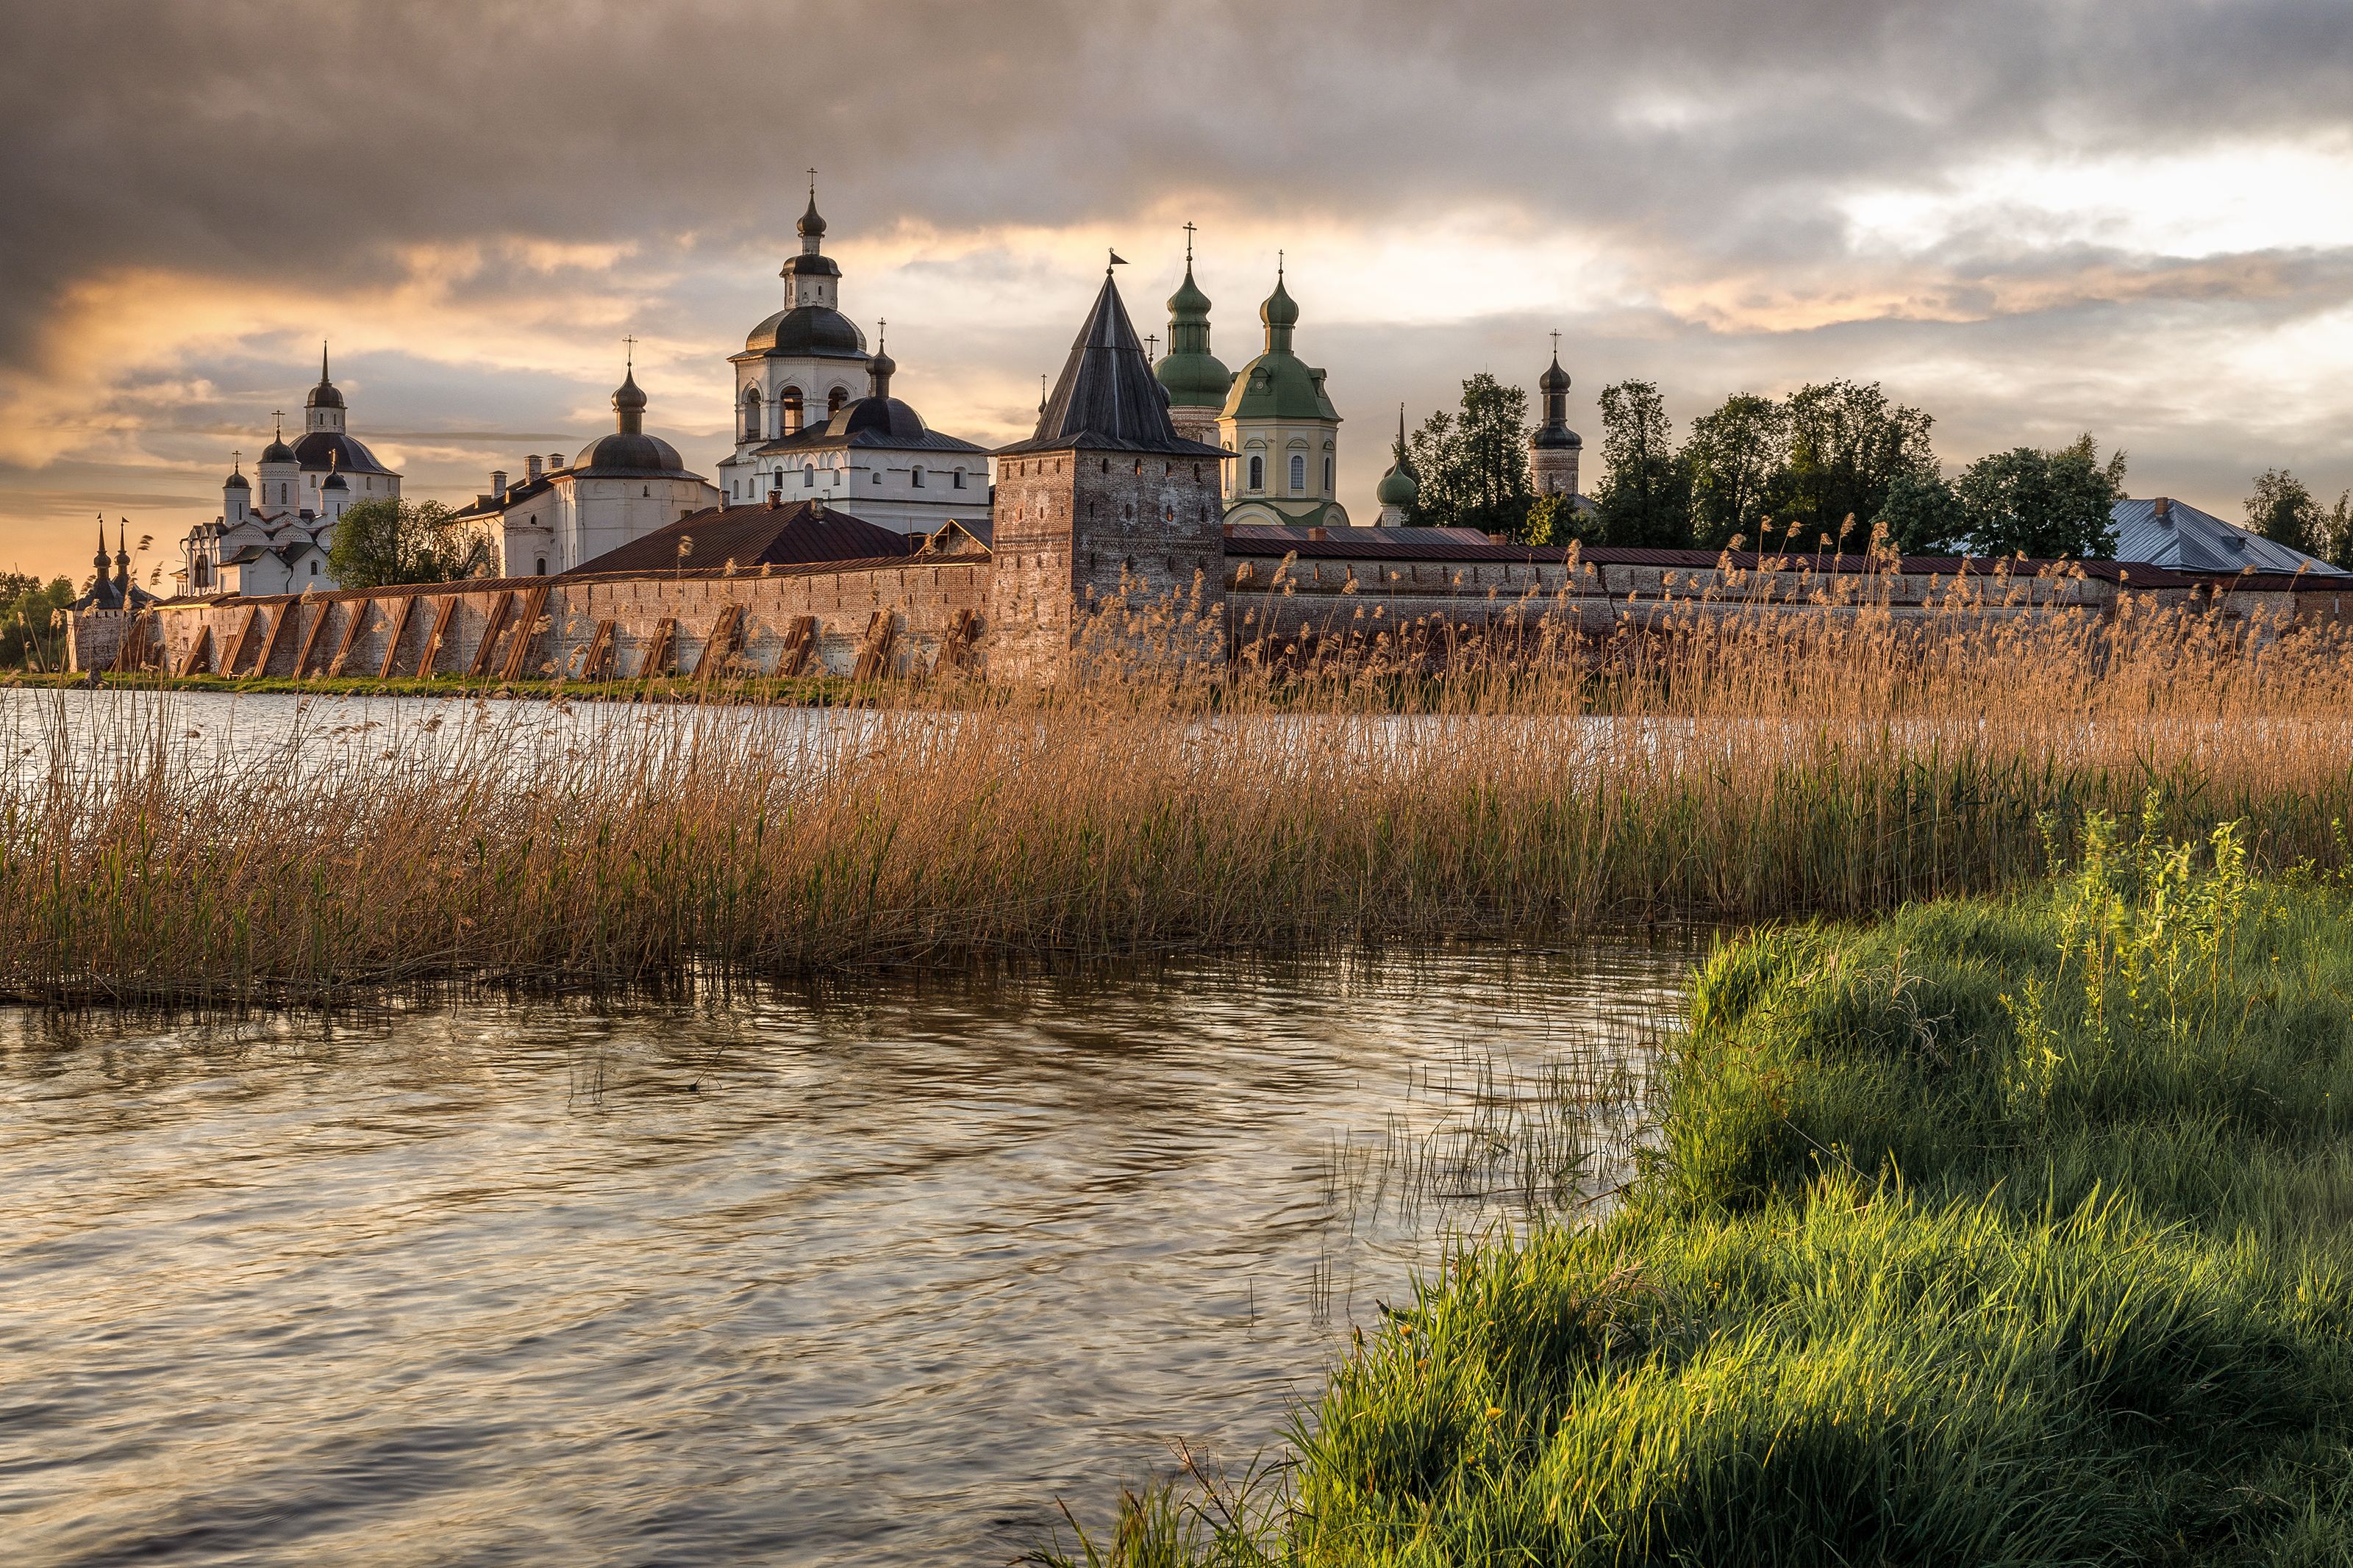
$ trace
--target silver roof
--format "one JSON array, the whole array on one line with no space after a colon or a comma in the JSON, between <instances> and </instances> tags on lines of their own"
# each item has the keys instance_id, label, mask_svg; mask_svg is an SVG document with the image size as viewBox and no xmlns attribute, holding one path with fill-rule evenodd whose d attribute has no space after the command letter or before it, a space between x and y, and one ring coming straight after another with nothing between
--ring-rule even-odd
<instances>
[{"instance_id":1,"label":"silver roof","mask_svg":"<svg viewBox=\"0 0 2353 1568\"><path fill-rule=\"evenodd\" d=\"M2111 512L2118 535L2115 559L2194 573L2236 574L2250 567L2259 572L2338 577L2351 575L2322 561L2232 524L2176 499L2168 499L2165 516L2158 516L2156 498L2116 501Z\"/></svg>"}]
</instances>

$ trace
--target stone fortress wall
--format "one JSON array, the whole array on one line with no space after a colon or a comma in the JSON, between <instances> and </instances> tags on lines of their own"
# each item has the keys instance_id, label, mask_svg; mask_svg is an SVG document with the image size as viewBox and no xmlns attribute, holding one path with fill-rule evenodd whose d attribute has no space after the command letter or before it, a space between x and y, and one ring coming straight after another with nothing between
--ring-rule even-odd
<instances>
[{"instance_id":1,"label":"stone fortress wall","mask_svg":"<svg viewBox=\"0 0 2353 1568\"><path fill-rule=\"evenodd\" d=\"M1194 501L1189 468L1175 487L1155 470L1094 499L1116 529L1030 539L1016 524L997 538L997 552L769 569L765 574L716 573L512 579L164 605L143 613L88 612L72 618L72 668L140 666L169 673L290 676L632 679L649 674L820 674L903 679L953 668L1002 679L1050 679L1069 671L1068 649L1085 637L1089 608L1117 602L1120 573L1128 572L1130 608L1192 598L1197 580L1210 578L1221 601L1227 658L1275 639L1364 635L1422 625L1470 631L1547 618L1597 636L1684 615L1841 615L1875 605L1902 619L1950 615L1955 563L1906 561L1900 570L1829 570L1806 556L1777 563L1657 551L1550 552L1468 545L1440 556L1385 552L1360 540L1330 542L1226 538L1223 559L1154 544L1143 512ZM2253 579L2223 589L2157 568L2101 563L2064 573L1992 575L1978 562L1970 587L1989 615L2114 615L2124 602L2197 605L2230 618L2341 618L2351 596L2320 583ZM1016 485L1007 499L1050 508ZM706 665L716 638L723 665Z\"/></svg>"},{"instance_id":2,"label":"stone fortress wall","mask_svg":"<svg viewBox=\"0 0 2353 1568\"><path fill-rule=\"evenodd\" d=\"M635 678L655 674L780 673L903 678L968 660L985 613L988 578L986 558L940 557L734 574L509 579L174 605L145 612L142 642L124 661L169 673L367 678L458 676L480 679ZM74 668L105 668L117 662L132 616L108 626L77 624Z\"/></svg>"}]
</instances>

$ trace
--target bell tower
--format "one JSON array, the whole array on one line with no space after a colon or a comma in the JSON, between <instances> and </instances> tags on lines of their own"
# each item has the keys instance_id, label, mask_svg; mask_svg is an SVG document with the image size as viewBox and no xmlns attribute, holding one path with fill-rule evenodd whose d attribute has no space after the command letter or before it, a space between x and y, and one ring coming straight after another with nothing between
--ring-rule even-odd
<instances>
[{"instance_id":1,"label":"bell tower","mask_svg":"<svg viewBox=\"0 0 2353 1568\"><path fill-rule=\"evenodd\" d=\"M1096 658L1179 667L1223 659L1225 653L1221 448L1179 435L1171 419L1168 395L1155 374L1107 266L1105 279L1029 439L997 452L989 614L990 668L1000 677L1051 683L1068 678L1083 662Z\"/></svg>"}]
</instances>

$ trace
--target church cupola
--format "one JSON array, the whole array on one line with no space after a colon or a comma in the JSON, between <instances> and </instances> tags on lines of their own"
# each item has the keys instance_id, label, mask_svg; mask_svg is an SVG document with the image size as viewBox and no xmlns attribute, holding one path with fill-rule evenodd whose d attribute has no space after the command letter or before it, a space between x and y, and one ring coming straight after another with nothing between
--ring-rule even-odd
<instances>
[{"instance_id":1,"label":"church cupola","mask_svg":"<svg viewBox=\"0 0 2353 1568\"><path fill-rule=\"evenodd\" d=\"M811 171L807 206L797 226L802 249L785 262L779 275L786 280L786 308L788 311L810 306L830 310L836 306L840 268L821 252L828 225L817 210L814 190L815 173Z\"/></svg>"},{"instance_id":2,"label":"church cupola","mask_svg":"<svg viewBox=\"0 0 2353 1568\"><path fill-rule=\"evenodd\" d=\"M248 520L252 505L252 489L250 483L241 472L241 454L236 458L232 474L223 483L223 522L232 526Z\"/></svg>"},{"instance_id":3,"label":"church cupola","mask_svg":"<svg viewBox=\"0 0 2353 1568\"><path fill-rule=\"evenodd\" d=\"M1554 352L1551 363L1539 378L1538 387L1542 400L1543 424L1529 437L1531 479L1537 494L1577 495L1582 440L1567 424L1567 402L1571 382L1559 362L1557 331L1553 334Z\"/></svg>"},{"instance_id":4,"label":"church cupola","mask_svg":"<svg viewBox=\"0 0 2353 1568\"><path fill-rule=\"evenodd\" d=\"M641 435L648 398L635 382L632 365L625 371L625 382L613 393L611 401L617 416L617 432L625 435Z\"/></svg>"},{"instance_id":5,"label":"church cupola","mask_svg":"<svg viewBox=\"0 0 2353 1568\"><path fill-rule=\"evenodd\" d=\"M1376 499L1379 506L1378 525L1388 527L1405 526L1418 500L1419 488L1418 478L1411 465L1407 441L1404 406L1400 405L1398 432L1393 452L1393 463L1377 486Z\"/></svg>"},{"instance_id":6,"label":"church cupola","mask_svg":"<svg viewBox=\"0 0 2353 1568\"><path fill-rule=\"evenodd\" d=\"M311 391L306 399L306 432L323 431L341 434L345 428L346 410L343 397L330 378L326 344L322 341L321 381Z\"/></svg>"},{"instance_id":7,"label":"church cupola","mask_svg":"<svg viewBox=\"0 0 2353 1568\"><path fill-rule=\"evenodd\" d=\"M1216 421L1232 383L1232 373L1210 353L1209 318L1211 301L1194 281L1191 229L1188 223L1185 276L1177 290L1168 299L1170 351L1155 368L1155 376L1169 396L1172 418L1182 435L1214 444Z\"/></svg>"},{"instance_id":8,"label":"church cupola","mask_svg":"<svg viewBox=\"0 0 2353 1568\"><path fill-rule=\"evenodd\" d=\"M256 509L263 517L271 517L298 509L301 500L295 492L299 480L299 462L294 449L283 440L282 415L274 416L278 421L272 442L262 452L258 467L260 491Z\"/></svg>"},{"instance_id":9,"label":"church cupola","mask_svg":"<svg viewBox=\"0 0 2353 1568\"><path fill-rule=\"evenodd\" d=\"M895 362L889 356L885 345L886 338L880 329L888 325L878 321L878 350L869 361L870 395L887 400L891 395L891 382L896 369Z\"/></svg>"},{"instance_id":10,"label":"church cupola","mask_svg":"<svg viewBox=\"0 0 2353 1568\"><path fill-rule=\"evenodd\" d=\"M1288 354L1293 352L1293 335L1300 316L1298 307L1286 289L1280 263L1276 289L1264 302L1260 312L1266 334L1265 353Z\"/></svg>"}]
</instances>

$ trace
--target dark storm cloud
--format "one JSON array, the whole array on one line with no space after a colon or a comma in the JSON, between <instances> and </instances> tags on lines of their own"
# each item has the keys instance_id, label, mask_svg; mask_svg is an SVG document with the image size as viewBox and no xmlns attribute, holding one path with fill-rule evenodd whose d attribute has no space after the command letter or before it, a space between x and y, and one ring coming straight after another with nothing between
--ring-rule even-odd
<instances>
[{"instance_id":1,"label":"dark storm cloud","mask_svg":"<svg viewBox=\"0 0 2353 1568\"><path fill-rule=\"evenodd\" d=\"M1749 267L1835 261L1845 238L1825 196L1836 186L1883 179L1932 190L1945 172L2012 147L2154 152L2231 137L2338 131L2353 79L2353 32L2337 0L1885 5L1875 0L1615 0L1461 5L1301 0L1283 5L921 1L893 6L586 0L324 6L269 0L7 0L9 45L1 54L0 363L22 364L58 294L79 279L123 267L353 287L399 277L401 247L512 237L591 244L692 231L719 245L777 234L798 210L797 169L820 164L834 211L882 221L1068 223L1186 190L1271 210L1428 222L1465 203L1507 201L1662 258L1739 258ZM492 271L469 285L480 292L533 285Z\"/></svg>"}]
</instances>

